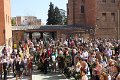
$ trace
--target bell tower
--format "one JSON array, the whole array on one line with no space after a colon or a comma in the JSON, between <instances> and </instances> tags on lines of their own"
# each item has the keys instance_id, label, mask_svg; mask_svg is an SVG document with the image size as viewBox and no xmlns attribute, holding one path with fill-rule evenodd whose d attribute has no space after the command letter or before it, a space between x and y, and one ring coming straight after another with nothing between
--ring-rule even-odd
<instances>
[{"instance_id":1,"label":"bell tower","mask_svg":"<svg viewBox=\"0 0 120 80\"><path fill-rule=\"evenodd\" d=\"M68 7L67 5L68 9L67 7L68 13L67 11L68 15L68 24L70 25L74 25L78 24L76 25L80 24L84 24L85 22L85 0L68 0Z\"/></svg>"},{"instance_id":2,"label":"bell tower","mask_svg":"<svg viewBox=\"0 0 120 80\"><path fill-rule=\"evenodd\" d=\"M7 47L12 47L12 35L11 22L11 9L10 0L0 0L0 46L4 45L5 43Z\"/></svg>"}]
</instances>

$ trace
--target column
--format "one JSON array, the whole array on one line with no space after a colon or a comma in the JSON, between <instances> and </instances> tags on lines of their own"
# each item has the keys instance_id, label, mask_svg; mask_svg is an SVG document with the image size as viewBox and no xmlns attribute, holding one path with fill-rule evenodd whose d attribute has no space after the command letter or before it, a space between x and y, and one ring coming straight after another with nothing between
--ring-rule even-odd
<instances>
[{"instance_id":1,"label":"column","mask_svg":"<svg viewBox=\"0 0 120 80\"><path fill-rule=\"evenodd\" d=\"M54 31L53 33L52 31L52 35L53 41L55 38Z\"/></svg>"},{"instance_id":2,"label":"column","mask_svg":"<svg viewBox=\"0 0 120 80\"><path fill-rule=\"evenodd\" d=\"M32 32L29 32L29 38L32 42Z\"/></svg>"},{"instance_id":3,"label":"column","mask_svg":"<svg viewBox=\"0 0 120 80\"><path fill-rule=\"evenodd\" d=\"M43 39L43 32L40 32L40 39Z\"/></svg>"}]
</instances>

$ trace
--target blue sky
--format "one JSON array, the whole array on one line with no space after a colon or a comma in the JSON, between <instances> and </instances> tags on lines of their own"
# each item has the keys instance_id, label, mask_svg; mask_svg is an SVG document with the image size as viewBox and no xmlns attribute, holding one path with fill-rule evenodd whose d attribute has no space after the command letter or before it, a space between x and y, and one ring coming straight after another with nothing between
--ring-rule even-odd
<instances>
[{"instance_id":1,"label":"blue sky","mask_svg":"<svg viewBox=\"0 0 120 80\"><path fill-rule=\"evenodd\" d=\"M66 9L66 3L69 1L67 0L11 0L11 15L12 17L19 16L32 16L30 15L35 16L42 20L42 22L44 22L45 24L47 17L48 11L50 2L51 2L56 6L57 6L61 9L67 10Z\"/></svg>"}]
</instances>

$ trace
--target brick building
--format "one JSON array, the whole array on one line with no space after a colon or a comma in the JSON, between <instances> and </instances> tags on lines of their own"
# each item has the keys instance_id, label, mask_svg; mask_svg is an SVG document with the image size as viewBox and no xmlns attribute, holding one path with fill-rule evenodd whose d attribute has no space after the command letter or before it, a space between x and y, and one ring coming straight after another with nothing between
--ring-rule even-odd
<instances>
[{"instance_id":1,"label":"brick building","mask_svg":"<svg viewBox=\"0 0 120 80\"><path fill-rule=\"evenodd\" d=\"M94 29L94 35L95 37L106 38L120 38L119 35L120 35L119 20L119 9L118 5L120 0L68 0L68 6L67 4L68 12L68 25L75 25L86 24L93 27Z\"/></svg>"},{"instance_id":2,"label":"brick building","mask_svg":"<svg viewBox=\"0 0 120 80\"><path fill-rule=\"evenodd\" d=\"M11 11L10 0L0 0L0 46L6 44L6 46L10 46L11 48L12 44L11 45L12 42L12 35L11 22Z\"/></svg>"},{"instance_id":3,"label":"brick building","mask_svg":"<svg viewBox=\"0 0 120 80\"><path fill-rule=\"evenodd\" d=\"M17 22L16 23L17 26L21 26L34 25L41 25L41 19L37 19L37 17L33 16L18 16L11 18L13 19Z\"/></svg>"}]
</instances>

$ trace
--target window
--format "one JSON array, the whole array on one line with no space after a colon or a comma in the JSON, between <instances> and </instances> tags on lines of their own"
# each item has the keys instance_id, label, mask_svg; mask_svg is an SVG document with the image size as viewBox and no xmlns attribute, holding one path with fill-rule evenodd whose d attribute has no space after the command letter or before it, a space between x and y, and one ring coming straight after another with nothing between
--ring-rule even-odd
<instances>
[{"instance_id":1,"label":"window","mask_svg":"<svg viewBox=\"0 0 120 80\"><path fill-rule=\"evenodd\" d=\"M85 0L82 0L82 3L85 3Z\"/></svg>"},{"instance_id":2,"label":"window","mask_svg":"<svg viewBox=\"0 0 120 80\"><path fill-rule=\"evenodd\" d=\"M6 24L7 22L7 13L6 15Z\"/></svg>"},{"instance_id":3,"label":"window","mask_svg":"<svg viewBox=\"0 0 120 80\"><path fill-rule=\"evenodd\" d=\"M115 3L115 0L111 0L112 3Z\"/></svg>"},{"instance_id":4,"label":"window","mask_svg":"<svg viewBox=\"0 0 120 80\"><path fill-rule=\"evenodd\" d=\"M9 15L8 17L8 24L9 22Z\"/></svg>"},{"instance_id":5,"label":"window","mask_svg":"<svg viewBox=\"0 0 120 80\"><path fill-rule=\"evenodd\" d=\"M106 2L106 0L102 0L102 2Z\"/></svg>"},{"instance_id":6,"label":"window","mask_svg":"<svg viewBox=\"0 0 120 80\"><path fill-rule=\"evenodd\" d=\"M114 21L115 21L115 13L111 13L111 20Z\"/></svg>"},{"instance_id":7,"label":"window","mask_svg":"<svg viewBox=\"0 0 120 80\"><path fill-rule=\"evenodd\" d=\"M81 9L81 13L84 13L84 6L82 4Z\"/></svg>"},{"instance_id":8,"label":"window","mask_svg":"<svg viewBox=\"0 0 120 80\"><path fill-rule=\"evenodd\" d=\"M102 20L105 21L106 21L106 13L102 13Z\"/></svg>"}]
</instances>

